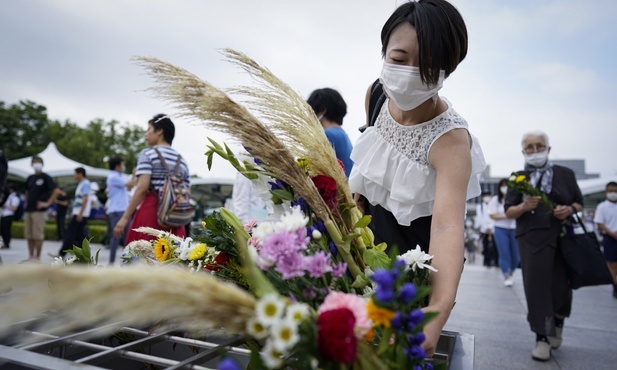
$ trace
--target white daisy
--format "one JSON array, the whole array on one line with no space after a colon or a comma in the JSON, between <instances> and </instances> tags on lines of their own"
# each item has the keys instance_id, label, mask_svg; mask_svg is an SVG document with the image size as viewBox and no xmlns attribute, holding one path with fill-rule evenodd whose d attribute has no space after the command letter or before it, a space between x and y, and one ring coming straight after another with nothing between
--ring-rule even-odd
<instances>
[{"instance_id":1,"label":"white daisy","mask_svg":"<svg viewBox=\"0 0 617 370\"><path fill-rule=\"evenodd\" d=\"M298 324L299 324L305 319L309 316L309 309L307 305L298 303L293 303L288 306L286 310L286 315L285 319L290 320Z\"/></svg>"},{"instance_id":2,"label":"white daisy","mask_svg":"<svg viewBox=\"0 0 617 370\"><path fill-rule=\"evenodd\" d=\"M267 337L268 335L268 327L260 322L257 318L252 318L248 320L247 325L247 332L252 336L257 339L263 339Z\"/></svg>"},{"instance_id":3,"label":"white daisy","mask_svg":"<svg viewBox=\"0 0 617 370\"><path fill-rule=\"evenodd\" d=\"M268 342L264 347L260 353L261 357L265 364L267 368L273 369L281 367L283 363L283 353L277 350L273 345L271 341Z\"/></svg>"},{"instance_id":4,"label":"white daisy","mask_svg":"<svg viewBox=\"0 0 617 370\"><path fill-rule=\"evenodd\" d=\"M77 257L73 255L74 256L72 256L66 260L66 265L70 265L74 263L77 259Z\"/></svg>"},{"instance_id":5,"label":"white daisy","mask_svg":"<svg viewBox=\"0 0 617 370\"><path fill-rule=\"evenodd\" d=\"M408 251L402 255L399 255L398 258L404 261L406 265L406 271L410 268L415 272L416 268L426 268L437 273L437 269L425 263L431 260L433 256L423 252L420 247L421 246L416 246L416 248Z\"/></svg>"},{"instance_id":6,"label":"white daisy","mask_svg":"<svg viewBox=\"0 0 617 370\"><path fill-rule=\"evenodd\" d=\"M270 331L270 339L274 348L279 351L285 352L292 347L299 341L300 337L298 333L298 327L295 321L291 320L280 320L271 326Z\"/></svg>"},{"instance_id":7,"label":"white daisy","mask_svg":"<svg viewBox=\"0 0 617 370\"><path fill-rule=\"evenodd\" d=\"M276 294L271 293L263 296L257 303L255 307L257 318L260 322L266 325L271 325L275 323L282 317L285 306L284 301Z\"/></svg>"}]
</instances>

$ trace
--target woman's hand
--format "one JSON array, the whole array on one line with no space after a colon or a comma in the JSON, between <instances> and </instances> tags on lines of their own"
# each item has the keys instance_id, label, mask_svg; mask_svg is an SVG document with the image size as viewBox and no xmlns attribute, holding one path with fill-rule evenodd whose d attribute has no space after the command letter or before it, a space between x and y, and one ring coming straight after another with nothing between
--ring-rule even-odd
<instances>
[{"instance_id":1,"label":"woman's hand","mask_svg":"<svg viewBox=\"0 0 617 370\"><path fill-rule=\"evenodd\" d=\"M122 238L125 229L128 222L127 218L122 217L116 224L113 231L114 236L118 238Z\"/></svg>"},{"instance_id":2,"label":"woman's hand","mask_svg":"<svg viewBox=\"0 0 617 370\"><path fill-rule=\"evenodd\" d=\"M425 335L426 339L421 345L425 352L427 357L433 356L435 352L437 344L443 328L447 319L443 320L443 316L440 314L424 326L423 332ZM433 312L438 311L435 307L428 306L422 309L423 312Z\"/></svg>"}]
</instances>

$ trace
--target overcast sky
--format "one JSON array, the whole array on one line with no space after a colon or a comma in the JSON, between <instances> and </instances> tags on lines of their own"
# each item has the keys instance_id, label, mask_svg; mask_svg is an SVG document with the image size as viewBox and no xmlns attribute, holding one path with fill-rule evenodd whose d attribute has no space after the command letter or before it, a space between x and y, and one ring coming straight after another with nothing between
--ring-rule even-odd
<instances>
[{"instance_id":1,"label":"overcast sky","mask_svg":"<svg viewBox=\"0 0 617 370\"><path fill-rule=\"evenodd\" d=\"M343 125L353 142L359 137L358 127L364 124L364 95L369 84L379 76L382 66L380 32L384 22L402 0L316 0L306 1L284 0L87 0L0 0L0 100L9 105L27 99L46 106L50 119L71 120L85 126L92 119L118 120L146 126L149 118L160 111L175 115L172 108L143 91L154 84L129 58L136 55L154 56L182 67L219 87L226 88L250 82L240 70L222 59L218 49L229 47L244 52L268 68L306 98L314 88L329 87L339 90L349 106ZM523 165L520 143L522 133L539 128L549 133L552 159L586 158L588 172L607 176L617 174L616 146L617 132L617 2L613 0L452 0L466 21L470 37L468 56L444 84L441 93L468 122L472 133L479 138L493 176L506 176ZM173 144L187 159L192 172L202 177L234 177L234 172L220 160L215 161L213 171L208 173L203 154L206 150L206 137L224 138L202 126L176 119L176 138Z\"/></svg>"}]
</instances>

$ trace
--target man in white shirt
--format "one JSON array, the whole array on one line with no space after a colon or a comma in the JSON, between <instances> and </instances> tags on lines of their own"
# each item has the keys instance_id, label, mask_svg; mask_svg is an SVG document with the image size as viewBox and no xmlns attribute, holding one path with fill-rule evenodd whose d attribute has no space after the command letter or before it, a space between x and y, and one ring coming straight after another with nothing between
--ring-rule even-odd
<instances>
[{"instance_id":1,"label":"man in white shirt","mask_svg":"<svg viewBox=\"0 0 617 370\"><path fill-rule=\"evenodd\" d=\"M594 220L603 236L602 245L603 243L604 256L608 267L614 280L614 284L613 297L617 298L617 182L609 182L606 186L606 200L600 203L596 208Z\"/></svg>"},{"instance_id":2,"label":"man in white shirt","mask_svg":"<svg viewBox=\"0 0 617 370\"><path fill-rule=\"evenodd\" d=\"M129 197L127 181L123 176L125 170L124 161L121 157L112 157L109 161L109 167L111 171L106 181L106 185L108 193L108 200L106 204L106 210L110 229L112 231L128 207L129 201ZM113 266L115 259L116 251L117 247L123 243L123 237L118 237L111 233L109 246L110 254L109 264ZM124 235L126 235L128 228L128 224L124 231Z\"/></svg>"},{"instance_id":3,"label":"man in white shirt","mask_svg":"<svg viewBox=\"0 0 617 370\"><path fill-rule=\"evenodd\" d=\"M81 247L84 238L86 237L85 231L86 231L87 220L90 215L91 209L91 199L90 195L91 187L90 182L86 177L86 172L84 168L80 167L75 169L74 178L78 183L73 204L72 215L64 237L63 244L57 255L50 255L54 257L64 257L67 250L71 250L74 244Z\"/></svg>"}]
</instances>

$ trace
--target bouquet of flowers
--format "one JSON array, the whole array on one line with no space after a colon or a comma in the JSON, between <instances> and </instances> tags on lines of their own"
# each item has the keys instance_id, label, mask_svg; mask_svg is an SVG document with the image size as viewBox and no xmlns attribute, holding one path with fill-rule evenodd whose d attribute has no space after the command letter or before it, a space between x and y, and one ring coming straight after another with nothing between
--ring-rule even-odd
<instances>
[{"instance_id":1,"label":"bouquet of flowers","mask_svg":"<svg viewBox=\"0 0 617 370\"><path fill-rule=\"evenodd\" d=\"M537 188L533 186L528 178L525 174L520 174L513 172L509 178L507 184L509 188L518 192L524 195L531 196L540 196L541 198L540 203L544 205L549 209L549 213L552 213L553 209L553 205L548 199L545 193L542 192Z\"/></svg>"},{"instance_id":2,"label":"bouquet of flowers","mask_svg":"<svg viewBox=\"0 0 617 370\"><path fill-rule=\"evenodd\" d=\"M64 328L122 320L131 323L156 323L160 326L193 332L209 328L216 328L246 336L253 369L273 369L287 367L302 369L397 369L401 368L430 369L434 366L425 360L423 326L437 314L420 310L428 304L429 272L438 272L429 264L432 258L418 247L398 256L394 245L387 254L385 244L376 245L369 224L371 220L357 209L343 171L313 111L300 96L266 69L241 53L225 49L224 54L258 81L259 87L231 90L248 99L246 103L260 118L233 100L224 92L182 69L153 58L137 58L159 84L154 90L159 96L175 104L182 116L205 123L208 127L228 134L246 148L250 159L240 160L228 146L209 139L207 162L211 168L215 155L225 159L258 187L273 211L266 221L244 224L225 207L205 218L200 232L185 240L155 229L143 228L137 231L156 236L154 241L136 241L126 246L122 258L123 264L136 266L119 269L101 279L99 269L36 269L25 274L13 269L0 269L0 287L5 276L28 285L38 276L54 280L63 292L44 292L39 284L28 299L47 308L50 304L65 315L53 324ZM0 308L9 322L23 316L17 301L0 302ZM95 305L97 314L92 315L74 302L86 300L83 305ZM84 280L91 283L86 291L80 284ZM117 305L96 304L110 301L121 302Z\"/></svg>"}]
</instances>

